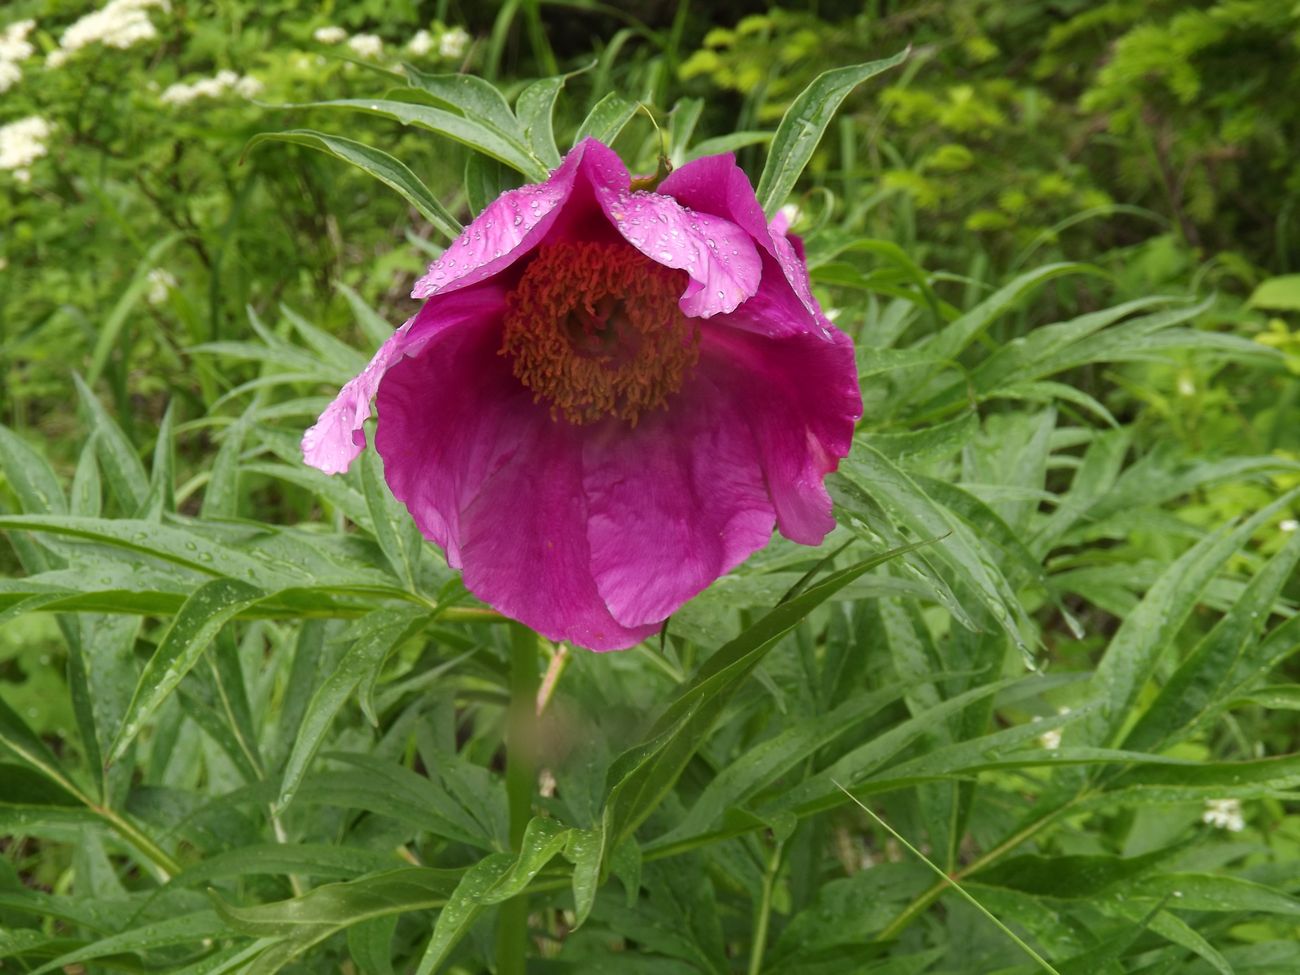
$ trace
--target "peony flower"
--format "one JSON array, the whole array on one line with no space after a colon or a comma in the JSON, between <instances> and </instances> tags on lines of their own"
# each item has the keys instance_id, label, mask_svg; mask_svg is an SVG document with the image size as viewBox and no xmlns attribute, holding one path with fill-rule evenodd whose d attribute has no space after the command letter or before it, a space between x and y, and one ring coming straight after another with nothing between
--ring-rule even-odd
<instances>
[{"instance_id":1,"label":"peony flower","mask_svg":"<svg viewBox=\"0 0 1300 975\"><path fill-rule=\"evenodd\" d=\"M343 472L362 451L371 397L378 395L377 445L389 487L478 597L545 635L599 650L627 648L654 633L678 607L768 542L774 526L795 542L817 545L835 524L823 479L847 453L861 404L851 341L825 319L812 295L799 240L769 227L748 180L729 154L699 159L670 174L654 191L632 188L627 170L611 149L589 137L573 149L546 182L506 192L488 206L416 284L412 296L426 301L342 390L302 440L306 462L328 473Z\"/></svg>"}]
</instances>

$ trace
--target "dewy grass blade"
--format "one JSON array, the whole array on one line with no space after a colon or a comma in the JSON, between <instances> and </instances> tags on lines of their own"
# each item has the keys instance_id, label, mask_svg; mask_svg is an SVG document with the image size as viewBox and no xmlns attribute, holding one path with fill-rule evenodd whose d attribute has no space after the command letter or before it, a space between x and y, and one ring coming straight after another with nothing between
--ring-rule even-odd
<instances>
[{"instance_id":1,"label":"dewy grass blade","mask_svg":"<svg viewBox=\"0 0 1300 975\"><path fill-rule=\"evenodd\" d=\"M969 903L989 920L1046 972L1056 975L1062 975L1057 969L1011 930L954 879L928 858L866 805L859 800L840 784L835 782L836 787L843 791L846 796L897 841L941 878Z\"/></svg>"}]
</instances>

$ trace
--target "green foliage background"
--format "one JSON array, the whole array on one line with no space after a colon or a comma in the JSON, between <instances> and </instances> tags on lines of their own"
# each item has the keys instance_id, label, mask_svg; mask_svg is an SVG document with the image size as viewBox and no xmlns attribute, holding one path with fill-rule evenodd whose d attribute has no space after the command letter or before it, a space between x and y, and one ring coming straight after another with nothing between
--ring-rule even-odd
<instances>
[{"instance_id":1,"label":"green foliage background","mask_svg":"<svg viewBox=\"0 0 1300 975\"><path fill-rule=\"evenodd\" d=\"M1296 624L1300 546L1300 184L1291 151L1299 139L1300 8L1277 2L832 3L756 13L746 4L361 3L338 6L193 2L148 9L158 36L122 51L101 45L47 60L87 3L17 0L0 23L37 19L21 80L0 97L0 124L40 114L54 129L28 183L0 170L0 692L0 966L12 971L318 972L509 971L512 931L536 972L1293 972L1300 968ZM769 211L792 202L819 297L857 342L866 413L852 454L831 481L840 526L819 551L778 540L674 616L662 643L602 656L534 640L474 601L389 495L374 455L336 479L302 466L299 433L409 310L412 276L500 189L540 178L583 133L612 142L635 171L735 150ZM535 730L538 791L521 819L504 734L543 671L549 680ZM223 70L258 80L256 102L230 91L177 106L162 94ZM377 58L314 36L330 23L384 40ZM418 28L440 38L451 24L471 34L463 51L403 49Z\"/></svg>"}]
</instances>

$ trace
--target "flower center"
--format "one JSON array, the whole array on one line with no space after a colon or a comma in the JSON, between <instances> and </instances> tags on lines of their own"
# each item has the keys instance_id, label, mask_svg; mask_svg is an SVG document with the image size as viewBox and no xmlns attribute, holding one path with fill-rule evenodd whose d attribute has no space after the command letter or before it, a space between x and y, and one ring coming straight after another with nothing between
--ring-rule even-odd
<instances>
[{"instance_id":1,"label":"flower center","mask_svg":"<svg viewBox=\"0 0 1300 975\"><path fill-rule=\"evenodd\" d=\"M634 426L642 412L662 407L680 387L699 357L699 329L677 306L684 284L683 273L658 264L623 243L564 242L541 246L508 301L501 354L511 357L514 375L533 392L535 402L549 401L553 419L563 415L570 423L585 424L613 415Z\"/></svg>"}]
</instances>

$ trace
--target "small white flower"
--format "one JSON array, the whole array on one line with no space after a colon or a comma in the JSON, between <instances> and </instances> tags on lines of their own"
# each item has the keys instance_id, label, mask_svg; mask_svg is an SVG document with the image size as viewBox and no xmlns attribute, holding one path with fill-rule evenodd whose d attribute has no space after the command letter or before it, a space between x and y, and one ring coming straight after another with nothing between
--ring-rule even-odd
<instances>
[{"instance_id":1,"label":"small white flower","mask_svg":"<svg viewBox=\"0 0 1300 975\"><path fill-rule=\"evenodd\" d=\"M230 88L237 84L239 80L239 75L234 71L227 69L222 69L217 74L214 79L221 88Z\"/></svg>"},{"instance_id":2,"label":"small white flower","mask_svg":"<svg viewBox=\"0 0 1300 975\"><path fill-rule=\"evenodd\" d=\"M104 7L81 18L68 27L60 37L60 47L67 52L76 51L96 43L119 49L126 49L157 36L157 30L145 12L150 8L169 9L166 0L111 0Z\"/></svg>"},{"instance_id":3,"label":"small white flower","mask_svg":"<svg viewBox=\"0 0 1300 975\"><path fill-rule=\"evenodd\" d=\"M348 35L345 29L341 27L332 25L318 28L313 32L313 38L319 43L327 45L332 45L340 43L347 39Z\"/></svg>"},{"instance_id":4,"label":"small white flower","mask_svg":"<svg viewBox=\"0 0 1300 975\"><path fill-rule=\"evenodd\" d=\"M57 69L63 66L69 59L69 53L61 48L56 48L47 55L45 62L47 69Z\"/></svg>"},{"instance_id":5,"label":"small white flower","mask_svg":"<svg viewBox=\"0 0 1300 975\"><path fill-rule=\"evenodd\" d=\"M1300 527L1300 521L1293 519L1285 519L1279 523L1280 530L1287 533L1294 532Z\"/></svg>"},{"instance_id":6,"label":"small white flower","mask_svg":"<svg viewBox=\"0 0 1300 975\"><path fill-rule=\"evenodd\" d=\"M160 95L160 101L165 104L176 106L183 106L194 100L197 94L191 86L178 82L168 86Z\"/></svg>"},{"instance_id":7,"label":"small white flower","mask_svg":"<svg viewBox=\"0 0 1300 975\"><path fill-rule=\"evenodd\" d=\"M1231 832L1239 832L1244 829L1245 823L1240 802L1236 799L1214 799L1206 801L1206 807L1201 818L1205 824Z\"/></svg>"},{"instance_id":8,"label":"small white flower","mask_svg":"<svg viewBox=\"0 0 1300 975\"><path fill-rule=\"evenodd\" d=\"M439 40L439 53L441 57L454 60L462 58L472 38L463 28L455 27L443 33Z\"/></svg>"},{"instance_id":9,"label":"small white flower","mask_svg":"<svg viewBox=\"0 0 1300 975\"><path fill-rule=\"evenodd\" d=\"M432 50L434 43L432 36L428 30L422 29L410 38L406 46L407 51L413 55L419 57L426 55Z\"/></svg>"},{"instance_id":10,"label":"small white flower","mask_svg":"<svg viewBox=\"0 0 1300 975\"><path fill-rule=\"evenodd\" d=\"M1062 732L1058 727L1047 731L1038 737L1039 744L1043 748L1050 751L1054 751L1060 748L1062 741ZM1069 714L1071 709L1067 707L1061 707L1057 709L1058 716L1064 716ZM1040 720L1039 716L1034 716L1033 720L1036 721Z\"/></svg>"},{"instance_id":11,"label":"small white flower","mask_svg":"<svg viewBox=\"0 0 1300 975\"><path fill-rule=\"evenodd\" d=\"M48 149L45 143L53 129L48 121L38 116L29 116L0 127L0 169L23 171L36 160L47 154ZM14 177L25 183L31 178L29 173L24 177L15 172Z\"/></svg>"},{"instance_id":12,"label":"small white flower","mask_svg":"<svg viewBox=\"0 0 1300 975\"><path fill-rule=\"evenodd\" d=\"M13 171L13 178L19 183L25 185L30 184L32 178L30 170L26 168L20 168Z\"/></svg>"},{"instance_id":13,"label":"small white flower","mask_svg":"<svg viewBox=\"0 0 1300 975\"><path fill-rule=\"evenodd\" d=\"M0 60L0 93L5 92L19 81L22 76L22 72L18 65L10 61Z\"/></svg>"},{"instance_id":14,"label":"small white flower","mask_svg":"<svg viewBox=\"0 0 1300 975\"><path fill-rule=\"evenodd\" d=\"M162 304L167 300L170 290L176 286L177 282L174 276L167 270L160 268L154 268L148 272L147 279L149 287L146 296L150 305L157 306Z\"/></svg>"},{"instance_id":15,"label":"small white flower","mask_svg":"<svg viewBox=\"0 0 1300 975\"><path fill-rule=\"evenodd\" d=\"M358 57L374 59L380 57L383 51L383 40L375 34L357 34L350 38L347 43L349 47Z\"/></svg>"},{"instance_id":16,"label":"small white flower","mask_svg":"<svg viewBox=\"0 0 1300 975\"><path fill-rule=\"evenodd\" d=\"M15 62L23 60L35 53L35 47L27 40L27 36L35 26L35 20L28 19L11 24L0 33L0 61L6 61Z\"/></svg>"},{"instance_id":17,"label":"small white flower","mask_svg":"<svg viewBox=\"0 0 1300 975\"><path fill-rule=\"evenodd\" d=\"M1177 381L1177 390L1179 394L1186 397L1190 397L1196 395L1196 387L1192 377L1185 375L1180 375Z\"/></svg>"},{"instance_id":18,"label":"small white flower","mask_svg":"<svg viewBox=\"0 0 1300 975\"><path fill-rule=\"evenodd\" d=\"M263 92L264 86L260 80L252 76L245 75L236 82L234 87L237 93L243 97L250 99L255 98Z\"/></svg>"}]
</instances>

